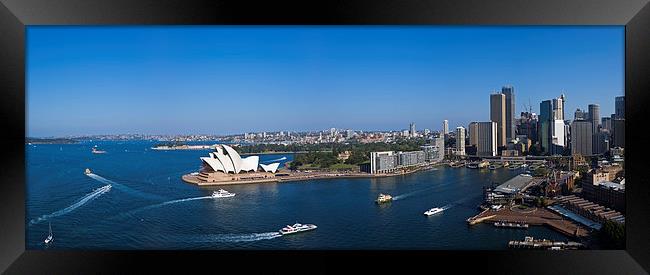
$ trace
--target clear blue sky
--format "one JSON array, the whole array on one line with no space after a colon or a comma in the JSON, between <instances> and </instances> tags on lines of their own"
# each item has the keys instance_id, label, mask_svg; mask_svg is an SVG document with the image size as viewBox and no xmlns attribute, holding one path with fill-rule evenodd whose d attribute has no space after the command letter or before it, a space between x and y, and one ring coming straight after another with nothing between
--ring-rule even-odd
<instances>
[{"instance_id":1,"label":"clear blue sky","mask_svg":"<svg viewBox=\"0 0 650 275\"><path fill-rule=\"evenodd\" d=\"M624 90L624 27L435 27L415 26L393 27L249 27L214 26L202 27L31 27L27 29L27 136L59 136L89 134L136 133L153 134L227 134L257 131L280 131L320 130L332 127L362 130L404 130L412 120L419 129L440 130L443 119L448 119L451 128L489 119L489 94L507 84L515 86L517 117L529 101L537 113L540 101L559 96L563 90L567 98L565 115L571 119L576 108L585 109L590 102L600 104L603 117L614 111L614 96L622 95Z\"/></svg>"}]
</instances>

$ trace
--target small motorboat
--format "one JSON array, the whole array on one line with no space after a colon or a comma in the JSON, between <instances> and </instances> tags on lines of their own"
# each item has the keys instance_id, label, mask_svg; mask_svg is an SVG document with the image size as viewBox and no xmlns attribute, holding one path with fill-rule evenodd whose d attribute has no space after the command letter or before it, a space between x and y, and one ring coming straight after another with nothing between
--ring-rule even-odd
<instances>
[{"instance_id":1,"label":"small motorboat","mask_svg":"<svg viewBox=\"0 0 650 275\"><path fill-rule=\"evenodd\" d=\"M53 240L53 236L51 226L51 222L49 225L49 234L45 240L44 241L44 242L46 245L51 243Z\"/></svg>"},{"instance_id":2,"label":"small motorboat","mask_svg":"<svg viewBox=\"0 0 650 275\"><path fill-rule=\"evenodd\" d=\"M430 209L423 213L426 215L429 216L445 211L444 210L443 208L439 208L438 207Z\"/></svg>"},{"instance_id":3,"label":"small motorboat","mask_svg":"<svg viewBox=\"0 0 650 275\"><path fill-rule=\"evenodd\" d=\"M92 173L92 171L88 168L86 168L84 172L84 174L86 174L87 175Z\"/></svg>"}]
</instances>

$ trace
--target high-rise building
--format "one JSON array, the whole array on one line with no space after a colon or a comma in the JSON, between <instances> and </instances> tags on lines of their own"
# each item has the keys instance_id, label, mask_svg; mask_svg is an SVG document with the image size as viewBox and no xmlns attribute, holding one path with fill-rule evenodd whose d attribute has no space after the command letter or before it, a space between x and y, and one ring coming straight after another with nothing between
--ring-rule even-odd
<instances>
[{"instance_id":1,"label":"high-rise building","mask_svg":"<svg viewBox=\"0 0 650 275\"><path fill-rule=\"evenodd\" d=\"M566 101L563 93L561 96L552 100L553 118L555 120L564 120L564 106Z\"/></svg>"},{"instance_id":2,"label":"high-rise building","mask_svg":"<svg viewBox=\"0 0 650 275\"><path fill-rule=\"evenodd\" d=\"M466 155L465 154L465 128L460 126L456 128L456 154L462 156Z\"/></svg>"},{"instance_id":3,"label":"high-rise building","mask_svg":"<svg viewBox=\"0 0 650 275\"><path fill-rule=\"evenodd\" d=\"M601 117L600 116L600 108L598 104L588 104L588 118L592 123L592 131L593 135L592 146L592 151L594 154L598 154L602 153L600 144L599 139L599 129Z\"/></svg>"},{"instance_id":4,"label":"high-rise building","mask_svg":"<svg viewBox=\"0 0 650 275\"><path fill-rule=\"evenodd\" d=\"M619 96L615 98L615 118L621 119L625 119L625 96Z\"/></svg>"},{"instance_id":5,"label":"high-rise building","mask_svg":"<svg viewBox=\"0 0 650 275\"><path fill-rule=\"evenodd\" d=\"M585 120L587 115L585 112L578 108L575 112L574 116L574 120Z\"/></svg>"},{"instance_id":6,"label":"high-rise building","mask_svg":"<svg viewBox=\"0 0 650 275\"><path fill-rule=\"evenodd\" d=\"M416 126L414 122L411 122L409 126L409 134L411 137L415 137L416 135Z\"/></svg>"},{"instance_id":7,"label":"high-rise building","mask_svg":"<svg viewBox=\"0 0 650 275\"><path fill-rule=\"evenodd\" d=\"M591 121L587 120L574 120L571 125L571 151L572 155L577 155L588 156L592 155L592 142L593 130Z\"/></svg>"},{"instance_id":8,"label":"high-rise building","mask_svg":"<svg viewBox=\"0 0 650 275\"><path fill-rule=\"evenodd\" d=\"M479 156L496 156L497 152L497 135L498 137L497 128L497 123L491 121L489 122L477 122L478 133L477 154Z\"/></svg>"},{"instance_id":9,"label":"high-rise building","mask_svg":"<svg viewBox=\"0 0 650 275\"><path fill-rule=\"evenodd\" d=\"M398 165L398 156L392 151L386 151L382 152L371 152L370 156L371 172L372 174L379 173L383 173L390 172L396 169Z\"/></svg>"},{"instance_id":10,"label":"high-rise building","mask_svg":"<svg viewBox=\"0 0 650 275\"><path fill-rule=\"evenodd\" d=\"M469 134L469 145L474 146L476 146L478 143L478 122L471 122L469 125L468 130Z\"/></svg>"},{"instance_id":11,"label":"high-rise building","mask_svg":"<svg viewBox=\"0 0 650 275\"><path fill-rule=\"evenodd\" d=\"M610 117L602 117L601 123L602 125L602 129L607 131L611 133L612 131L612 124L611 126L612 118Z\"/></svg>"},{"instance_id":12,"label":"high-rise building","mask_svg":"<svg viewBox=\"0 0 650 275\"><path fill-rule=\"evenodd\" d=\"M515 138L515 132L516 128L515 121L515 97L514 88L510 85L502 87L502 92L505 96L505 115L506 133L506 137L507 141Z\"/></svg>"},{"instance_id":13,"label":"high-rise building","mask_svg":"<svg viewBox=\"0 0 650 275\"><path fill-rule=\"evenodd\" d=\"M545 100L540 103L540 112L538 126L539 124L538 138L543 152L550 152L551 141L552 137L551 123L553 116L553 105L551 100Z\"/></svg>"},{"instance_id":14,"label":"high-rise building","mask_svg":"<svg viewBox=\"0 0 650 275\"><path fill-rule=\"evenodd\" d=\"M543 153L544 152L552 154L561 154L566 145L567 139L564 122L564 112L566 99L563 94L559 97L551 100L545 100L540 103L539 127L538 136Z\"/></svg>"},{"instance_id":15,"label":"high-rise building","mask_svg":"<svg viewBox=\"0 0 650 275\"><path fill-rule=\"evenodd\" d=\"M494 93L490 95L490 121L497 123L497 146L506 146L506 123L505 119L506 113L506 106L505 95L500 93Z\"/></svg>"},{"instance_id":16,"label":"high-rise building","mask_svg":"<svg viewBox=\"0 0 650 275\"><path fill-rule=\"evenodd\" d=\"M448 120L443 120L443 127L442 132L443 136L448 134L449 133Z\"/></svg>"},{"instance_id":17,"label":"high-rise building","mask_svg":"<svg viewBox=\"0 0 650 275\"><path fill-rule=\"evenodd\" d=\"M613 147L619 147L624 148L625 146L625 119L614 119L612 122L613 133L612 137L613 143L612 142Z\"/></svg>"}]
</instances>

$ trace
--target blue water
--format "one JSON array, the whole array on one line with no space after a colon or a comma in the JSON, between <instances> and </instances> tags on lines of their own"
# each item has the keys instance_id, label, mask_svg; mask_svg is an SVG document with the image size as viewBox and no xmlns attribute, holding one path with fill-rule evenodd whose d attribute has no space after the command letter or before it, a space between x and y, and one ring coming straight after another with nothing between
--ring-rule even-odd
<instances>
[{"instance_id":1,"label":"blue water","mask_svg":"<svg viewBox=\"0 0 650 275\"><path fill-rule=\"evenodd\" d=\"M403 176L372 179L343 179L228 186L223 188L238 195L231 198L211 199L210 194L221 187L200 187L182 182L181 175L198 170L201 156L207 156L208 150L153 151L149 148L158 142L142 141L100 141L65 145L27 145L27 187L26 244L28 249L463 249L507 249L507 241L528 236L567 241L565 236L544 227L534 226L526 230L496 228L487 224L468 226L465 219L478 213L477 205L482 201L482 187L493 182L503 182L518 173L506 169L492 170L441 167L433 170ZM296 222L317 224L318 230L282 237L276 232L282 227ZM259 155L262 163L279 160L284 163L292 159L293 155ZM374 201L380 192L394 195L394 202L377 206ZM446 207L443 213L428 217L422 213L431 207ZM42 242L48 234L48 223L53 227L54 243L46 247ZM107 154L92 154L90 148L95 144ZM94 174L84 175L84 168L90 168Z\"/></svg>"}]
</instances>

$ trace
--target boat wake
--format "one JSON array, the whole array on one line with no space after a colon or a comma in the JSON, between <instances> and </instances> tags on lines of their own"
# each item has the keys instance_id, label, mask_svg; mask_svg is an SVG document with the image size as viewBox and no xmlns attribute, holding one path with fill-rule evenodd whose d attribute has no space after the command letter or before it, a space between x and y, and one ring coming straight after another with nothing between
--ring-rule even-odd
<instances>
[{"instance_id":1,"label":"boat wake","mask_svg":"<svg viewBox=\"0 0 650 275\"><path fill-rule=\"evenodd\" d=\"M448 182L446 183L445 183L429 187L418 190L403 194L395 196L393 198L394 202L396 200L400 200L411 197L418 194L434 189L439 188L441 188L454 183L456 182Z\"/></svg>"},{"instance_id":2,"label":"boat wake","mask_svg":"<svg viewBox=\"0 0 650 275\"><path fill-rule=\"evenodd\" d=\"M215 199L211 196L203 196L201 197L196 197L180 199L172 200L156 204L143 207L133 210L127 212L120 215L118 216L130 216L146 210L157 208L168 205L178 203L197 200L211 199Z\"/></svg>"},{"instance_id":3,"label":"boat wake","mask_svg":"<svg viewBox=\"0 0 650 275\"><path fill-rule=\"evenodd\" d=\"M286 157L282 157L277 159L271 160L266 160L262 162L266 163L280 161L286 160L288 158Z\"/></svg>"},{"instance_id":4,"label":"boat wake","mask_svg":"<svg viewBox=\"0 0 650 275\"><path fill-rule=\"evenodd\" d=\"M98 197L107 192L111 189L112 185L109 184L99 188L81 198L80 200L73 204L65 208L52 213L47 215L44 215L36 219L31 220L29 224L30 225L36 224L54 217L62 216L71 212L92 200Z\"/></svg>"},{"instance_id":5,"label":"boat wake","mask_svg":"<svg viewBox=\"0 0 650 275\"><path fill-rule=\"evenodd\" d=\"M147 199L156 200L163 200L164 198L160 196L143 192L113 181L93 173L90 173L85 175L96 180L103 183L115 186L115 188L132 195Z\"/></svg>"},{"instance_id":6,"label":"boat wake","mask_svg":"<svg viewBox=\"0 0 650 275\"><path fill-rule=\"evenodd\" d=\"M268 232L264 233L260 233L240 234L218 234L200 235L192 238L193 241L200 242L251 242L263 240L268 240L277 238L283 236L278 232Z\"/></svg>"},{"instance_id":7,"label":"boat wake","mask_svg":"<svg viewBox=\"0 0 650 275\"><path fill-rule=\"evenodd\" d=\"M445 210L449 209L455 206L460 205L468 201L469 200L478 198L481 196L476 196L472 197L467 197L456 201L448 204L440 208L442 208Z\"/></svg>"}]
</instances>

